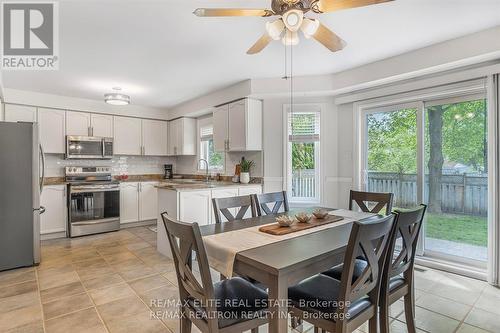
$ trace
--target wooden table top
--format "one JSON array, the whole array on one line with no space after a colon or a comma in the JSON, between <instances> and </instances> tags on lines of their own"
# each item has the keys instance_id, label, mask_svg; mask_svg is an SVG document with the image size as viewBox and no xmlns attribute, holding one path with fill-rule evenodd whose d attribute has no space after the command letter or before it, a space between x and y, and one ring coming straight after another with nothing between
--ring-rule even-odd
<instances>
[{"instance_id":1,"label":"wooden table top","mask_svg":"<svg viewBox=\"0 0 500 333\"><path fill-rule=\"evenodd\" d=\"M323 256L330 256L335 252L344 251L349 239L352 223L348 223L308 234L243 251L237 253L236 260L248 263L260 268L268 272L283 272L292 270L302 265L311 258L320 258ZM268 216L255 217L236 221L219 223L199 227L202 235L203 236L211 235L263 225L275 222L275 215L266 215ZM288 214L294 214L300 211L311 211L319 207L311 207L291 210ZM327 210L334 210L330 208Z\"/></svg>"}]
</instances>

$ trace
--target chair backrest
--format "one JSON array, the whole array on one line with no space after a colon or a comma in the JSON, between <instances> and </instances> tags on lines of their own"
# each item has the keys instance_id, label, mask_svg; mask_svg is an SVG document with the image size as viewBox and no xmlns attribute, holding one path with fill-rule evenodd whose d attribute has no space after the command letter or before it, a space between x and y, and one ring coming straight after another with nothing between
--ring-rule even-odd
<instances>
[{"instance_id":1,"label":"chair backrest","mask_svg":"<svg viewBox=\"0 0 500 333\"><path fill-rule=\"evenodd\" d=\"M384 281L385 279L387 284L391 278L401 274L413 271L417 245L425 213L427 206L422 204L419 208L404 211L396 210L396 215L390 243L389 251L387 257L385 268ZM396 249L397 239L401 239L401 248Z\"/></svg>"},{"instance_id":2,"label":"chair backrest","mask_svg":"<svg viewBox=\"0 0 500 333\"><path fill-rule=\"evenodd\" d=\"M250 194L245 196L240 196L225 198L213 198L212 200L214 212L216 223L222 223L222 215L229 221L231 221L243 219L249 208L250 209L252 217L256 217L256 211L253 198ZM234 215L228 210L232 208L239 208L235 215Z\"/></svg>"},{"instance_id":3,"label":"chair backrest","mask_svg":"<svg viewBox=\"0 0 500 333\"><path fill-rule=\"evenodd\" d=\"M286 191L279 192L270 193L258 194L260 195L255 194L254 197L256 207L258 216L274 214L278 213L283 205L283 212L288 212L289 210L287 195ZM268 204L274 204L272 209L270 209Z\"/></svg>"},{"instance_id":4,"label":"chair backrest","mask_svg":"<svg viewBox=\"0 0 500 333\"><path fill-rule=\"evenodd\" d=\"M392 214L369 222L354 222L352 228L344 260L344 268L341 280L341 288L339 300L348 303L354 302L368 295L371 302L377 307L380 290L383 271L383 267L389 248L394 217ZM353 279L354 271L356 260L358 256L363 256L367 262L367 266L357 279ZM348 310L347 307L339 307L338 312L345 314Z\"/></svg>"},{"instance_id":5,"label":"chair backrest","mask_svg":"<svg viewBox=\"0 0 500 333\"><path fill-rule=\"evenodd\" d=\"M393 199L393 193L387 193L365 192L356 191L350 190L349 209L352 210L353 208L353 201L356 202L357 206L364 212L379 213L385 207L385 215L390 215L392 211ZM374 207L370 209L367 205L367 202L375 203Z\"/></svg>"},{"instance_id":6,"label":"chair backrest","mask_svg":"<svg viewBox=\"0 0 500 333\"><path fill-rule=\"evenodd\" d=\"M193 300L204 308L207 313L216 313L217 309L214 301L214 292L212 279L210 274L210 270L206 253L199 227L197 223L186 223L178 221L164 212L161 215L171 250L177 275L180 299L181 304L187 304L187 300ZM193 252L195 254L198 262L201 279L201 284L193 273L192 260ZM209 326L217 327L217 320L207 316L206 319Z\"/></svg>"}]
</instances>

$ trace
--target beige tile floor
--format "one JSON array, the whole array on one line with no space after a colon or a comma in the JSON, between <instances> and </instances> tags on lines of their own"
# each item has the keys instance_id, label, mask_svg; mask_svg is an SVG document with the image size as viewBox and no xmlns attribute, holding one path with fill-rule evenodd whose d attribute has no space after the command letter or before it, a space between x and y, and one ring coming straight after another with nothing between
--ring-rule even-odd
<instances>
[{"instance_id":1,"label":"beige tile floor","mask_svg":"<svg viewBox=\"0 0 500 333\"><path fill-rule=\"evenodd\" d=\"M165 304L159 304L156 300L168 299L175 300L177 296L175 271L172 262L155 251L156 235L147 228L139 227L111 233L72 239L45 241L42 245L42 262L37 268L25 268L0 273L0 332L73 332L178 332L178 321L173 318L151 318L151 311L166 311ZM416 272L416 320L419 332L445 333L450 332L469 333L500 332L500 290L480 281L429 269L419 268ZM406 332L405 318L401 300L391 307L391 333ZM312 326L306 325L298 331L312 333ZM363 325L357 332L367 332L367 326ZM268 332L266 326L259 331Z\"/></svg>"}]
</instances>

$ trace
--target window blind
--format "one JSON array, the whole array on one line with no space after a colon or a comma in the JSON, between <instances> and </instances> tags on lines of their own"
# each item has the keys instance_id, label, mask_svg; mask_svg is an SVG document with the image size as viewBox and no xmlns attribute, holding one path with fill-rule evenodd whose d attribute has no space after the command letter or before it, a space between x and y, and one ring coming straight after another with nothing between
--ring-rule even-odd
<instances>
[{"instance_id":1,"label":"window blind","mask_svg":"<svg viewBox=\"0 0 500 333\"><path fill-rule=\"evenodd\" d=\"M288 114L288 130L289 142L316 142L320 140L320 112L293 112L293 115L290 111Z\"/></svg>"},{"instance_id":2,"label":"window blind","mask_svg":"<svg viewBox=\"0 0 500 333\"><path fill-rule=\"evenodd\" d=\"M213 126L205 126L200 128L200 140L203 141L209 141L213 139Z\"/></svg>"}]
</instances>

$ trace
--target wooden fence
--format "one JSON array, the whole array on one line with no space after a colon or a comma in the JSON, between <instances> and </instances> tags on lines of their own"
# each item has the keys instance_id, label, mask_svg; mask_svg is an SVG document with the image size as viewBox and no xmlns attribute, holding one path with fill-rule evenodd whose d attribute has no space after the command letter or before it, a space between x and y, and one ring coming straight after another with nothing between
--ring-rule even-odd
<instances>
[{"instance_id":1,"label":"wooden fence","mask_svg":"<svg viewBox=\"0 0 500 333\"><path fill-rule=\"evenodd\" d=\"M471 175L463 174L461 175L443 175L441 183L442 194L441 197L442 201L441 205L442 211L447 213L483 216L487 216L488 200L488 180L487 175ZM368 190L374 192L392 192L395 196L395 201L394 206L399 207L410 207L418 204L417 199L416 174L405 174L374 172L368 172ZM426 177L424 202L428 202L428 177Z\"/></svg>"},{"instance_id":2,"label":"wooden fence","mask_svg":"<svg viewBox=\"0 0 500 333\"><path fill-rule=\"evenodd\" d=\"M315 171L307 169L305 170L294 170L292 177L292 196L295 198L314 198L316 192Z\"/></svg>"}]
</instances>

